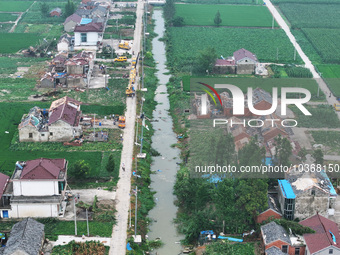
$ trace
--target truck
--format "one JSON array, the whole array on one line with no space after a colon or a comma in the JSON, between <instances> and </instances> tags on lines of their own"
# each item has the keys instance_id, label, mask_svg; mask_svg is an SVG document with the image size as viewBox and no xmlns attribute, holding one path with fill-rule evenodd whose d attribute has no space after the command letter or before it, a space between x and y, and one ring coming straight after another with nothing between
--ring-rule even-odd
<instances>
[{"instance_id":1,"label":"truck","mask_svg":"<svg viewBox=\"0 0 340 255\"><path fill-rule=\"evenodd\" d=\"M340 104L338 104L334 103L334 108L336 111L340 111Z\"/></svg>"},{"instance_id":2,"label":"truck","mask_svg":"<svg viewBox=\"0 0 340 255\"><path fill-rule=\"evenodd\" d=\"M130 47L128 42L122 42L124 43L119 43L119 46L118 46L120 49L129 50L132 48Z\"/></svg>"},{"instance_id":3,"label":"truck","mask_svg":"<svg viewBox=\"0 0 340 255\"><path fill-rule=\"evenodd\" d=\"M118 127L123 129L124 127L125 129L125 116L119 116L118 123Z\"/></svg>"},{"instance_id":4,"label":"truck","mask_svg":"<svg viewBox=\"0 0 340 255\"><path fill-rule=\"evenodd\" d=\"M127 61L127 57L125 56L121 56L119 57L114 59L114 62L126 62Z\"/></svg>"}]
</instances>

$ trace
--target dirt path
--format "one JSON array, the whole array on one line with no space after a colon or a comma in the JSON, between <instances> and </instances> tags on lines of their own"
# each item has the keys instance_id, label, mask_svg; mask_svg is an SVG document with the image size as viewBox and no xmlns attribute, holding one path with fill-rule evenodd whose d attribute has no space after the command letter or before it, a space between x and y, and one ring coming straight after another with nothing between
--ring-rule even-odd
<instances>
[{"instance_id":1,"label":"dirt path","mask_svg":"<svg viewBox=\"0 0 340 255\"><path fill-rule=\"evenodd\" d=\"M125 114L126 118L126 128L124 129L123 142L123 148L120 162L125 163L126 170L124 171L120 169L119 181L117 186L116 197L116 206L117 214L116 212L117 225L114 226L112 236L109 255L124 255L126 250L127 229L128 219L128 213L130 200L131 180L131 174L134 140L136 109L136 101L135 97L132 98L128 97L126 101L127 109ZM144 4L142 0L139 0L138 3L136 12L137 16L134 37L134 41L133 48L134 52L139 52L142 32L142 17L144 8L143 7Z\"/></svg>"},{"instance_id":2,"label":"dirt path","mask_svg":"<svg viewBox=\"0 0 340 255\"><path fill-rule=\"evenodd\" d=\"M285 21L281 16L280 14L271 2L270 0L265 0L266 5L269 10L272 14L277 22L284 31L294 46L297 52L305 63L305 67L309 69L313 75L313 77L316 81L318 83L319 87L324 93L326 95L326 99L329 105L333 106L334 104L338 102L334 96L329 89L327 85L316 70L312 63L309 59L307 55L303 52L299 44L297 43L295 38L291 32L289 27ZM337 115L340 120L340 112L336 112Z\"/></svg>"},{"instance_id":3,"label":"dirt path","mask_svg":"<svg viewBox=\"0 0 340 255\"><path fill-rule=\"evenodd\" d=\"M31 7L37 2L35 0L30 7L24 12L20 13L19 17L17 19L14 23L14 24L10 30L9 29L9 33L13 33L17 25L23 14L28 12Z\"/></svg>"}]
</instances>

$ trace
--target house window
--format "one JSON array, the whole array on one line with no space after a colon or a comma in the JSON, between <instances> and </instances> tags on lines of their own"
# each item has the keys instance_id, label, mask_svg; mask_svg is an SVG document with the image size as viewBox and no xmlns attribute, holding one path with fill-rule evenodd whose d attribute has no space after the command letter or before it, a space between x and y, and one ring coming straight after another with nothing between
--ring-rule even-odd
<instances>
[{"instance_id":1,"label":"house window","mask_svg":"<svg viewBox=\"0 0 340 255\"><path fill-rule=\"evenodd\" d=\"M329 254L333 254L333 249L329 249Z\"/></svg>"},{"instance_id":2,"label":"house window","mask_svg":"<svg viewBox=\"0 0 340 255\"><path fill-rule=\"evenodd\" d=\"M81 33L81 42L87 42L87 34L85 33Z\"/></svg>"},{"instance_id":3,"label":"house window","mask_svg":"<svg viewBox=\"0 0 340 255\"><path fill-rule=\"evenodd\" d=\"M45 136L45 134L41 134L41 136Z\"/></svg>"},{"instance_id":4,"label":"house window","mask_svg":"<svg viewBox=\"0 0 340 255\"><path fill-rule=\"evenodd\" d=\"M288 245L282 245L282 252L284 253L288 253Z\"/></svg>"},{"instance_id":5,"label":"house window","mask_svg":"<svg viewBox=\"0 0 340 255\"><path fill-rule=\"evenodd\" d=\"M300 255L300 247L296 247L298 248L295 248L295 255Z\"/></svg>"},{"instance_id":6,"label":"house window","mask_svg":"<svg viewBox=\"0 0 340 255\"><path fill-rule=\"evenodd\" d=\"M33 138L33 133L29 133L29 138Z\"/></svg>"},{"instance_id":7,"label":"house window","mask_svg":"<svg viewBox=\"0 0 340 255\"><path fill-rule=\"evenodd\" d=\"M50 132L50 136L53 136L53 132Z\"/></svg>"},{"instance_id":8,"label":"house window","mask_svg":"<svg viewBox=\"0 0 340 255\"><path fill-rule=\"evenodd\" d=\"M3 218L9 218L8 210L1 211L3 212Z\"/></svg>"},{"instance_id":9,"label":"house window","mask_svg":"<svg viewBox=\"0 0 340 255\"><path fill-rule=\"evenodd\" d=\"M314 196L315 196L315 190L312 189L311 191L311 195Z\"/></svg>"}]
</instances>

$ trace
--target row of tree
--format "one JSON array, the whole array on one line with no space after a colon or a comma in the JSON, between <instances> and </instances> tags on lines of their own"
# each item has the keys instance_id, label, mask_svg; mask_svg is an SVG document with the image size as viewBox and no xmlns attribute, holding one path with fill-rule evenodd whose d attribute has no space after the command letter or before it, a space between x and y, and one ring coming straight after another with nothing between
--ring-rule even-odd
<instances>
[{"instance_id":1,"label":"row of tree","mask_svg":"<svg viewBox=\"0 0 340 255\"><path fill-rule=\"evenodd\" d=\"M75 12L76 6L73 1L68 0L68 1L65 5L65 17L67 17L71 15ZM49 15L50 8L49 5L45 2L44 2L40 4L40 10L43 16L48 17Z\"/></svg>"}]
</instances>

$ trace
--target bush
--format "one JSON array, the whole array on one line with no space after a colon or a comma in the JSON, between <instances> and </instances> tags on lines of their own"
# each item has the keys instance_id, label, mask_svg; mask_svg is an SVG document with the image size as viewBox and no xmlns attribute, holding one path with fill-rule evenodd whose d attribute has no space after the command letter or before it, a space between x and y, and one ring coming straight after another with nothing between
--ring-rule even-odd
<instances>
[{"instance_id":1,"label":"bush","mask_svg":"<svg viewBox=\"0 0 340 255\"><path fill-rule=\"evenodd\" d=\"M74 163L74 164L71 168L70 173L74 178L79 179L85 179L89 177L91 173L91 169L89 163L86 163L85 160L79 160Z\"/></svg>"}]
</instances>

